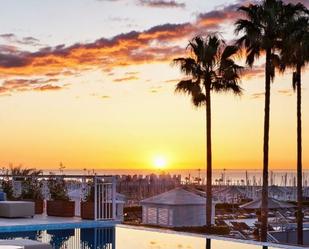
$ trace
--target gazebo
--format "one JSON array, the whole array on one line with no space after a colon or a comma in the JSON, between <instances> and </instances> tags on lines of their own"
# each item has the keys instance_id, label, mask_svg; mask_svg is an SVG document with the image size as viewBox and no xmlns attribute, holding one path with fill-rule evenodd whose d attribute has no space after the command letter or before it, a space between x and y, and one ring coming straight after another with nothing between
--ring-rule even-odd
<instances>
[{"instance_id":1,"label":"gazebo","mask_svg":"<svg viewBox=\"0 0 309 249\"><path fill-rule=\"evenodd\" d=\"M155 225L168 227L203 226L206 224L206 198L184 189L180 187L174 189L152 197L145 199L140 202L142 206L142 220L143 224ZM213 203L212 210L212 223L214 223L215 206Z\"/></svg>"}]
</instances>

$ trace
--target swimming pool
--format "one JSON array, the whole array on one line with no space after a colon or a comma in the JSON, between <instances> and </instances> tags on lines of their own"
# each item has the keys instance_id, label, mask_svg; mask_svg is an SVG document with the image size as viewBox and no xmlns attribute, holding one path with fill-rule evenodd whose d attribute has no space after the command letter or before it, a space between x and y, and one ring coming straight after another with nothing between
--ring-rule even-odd
<instances>
[{"instance_id":1,"label":"swimming pool","mask_svg":"<svg viewBox=\"0 0 309 249\"><path fill-rule=\"evenodd\" d=\"M206 240L204 236L194 235L190 234L152 229L138 228L120 225L115 227L87 228L53 230L43 230L12 232L4 232L0 233L0 239L14 239L25 238L52 244L54 249L206 249L258 249L262 249L262 245L244 243L234 240L225 240L212 237L211 240L211 246L207 248L206 245ZM296 248L294 247L280 246L272 247L271 246L267 249L284 248Z\"/></svg>"}]
</instances>

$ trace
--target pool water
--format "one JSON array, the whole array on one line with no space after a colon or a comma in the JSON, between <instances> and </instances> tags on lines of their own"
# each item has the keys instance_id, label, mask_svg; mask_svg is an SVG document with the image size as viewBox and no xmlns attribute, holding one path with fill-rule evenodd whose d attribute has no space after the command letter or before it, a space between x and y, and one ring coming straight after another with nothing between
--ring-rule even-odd
<instances>
[{"instance_id":1,"label":"pool water","mask_svg":"<svg viewBox=\"0 0 309 249\"><path fill-rule=\"evenodd\" d=\"M261 245L246 244L234 241L211 239L211 243L206 248L206 237L181 233L171 232L139 228L139 229L123 226L116 226L118 227L102 228L89 228L75 229L53 230L38 231L16 232L6 232L0 233L0 239L14 239L23 238L40 241L51 244L54 249L262 249ZM276 249L273 247L268 247L268 249Z\"/></svg>"}]
</instances>

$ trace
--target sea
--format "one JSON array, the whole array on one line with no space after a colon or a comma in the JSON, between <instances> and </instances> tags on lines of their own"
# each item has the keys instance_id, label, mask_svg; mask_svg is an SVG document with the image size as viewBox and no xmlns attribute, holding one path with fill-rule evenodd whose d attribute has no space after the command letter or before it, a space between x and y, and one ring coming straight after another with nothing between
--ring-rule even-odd
<instances>
[{"instance_id":1,"label":"sea","mask_svg":"<svg viewBox=\"0 0 309 249\"><path fill-rule=\"evenodd\" d=\"M162 175L181 176L182 182L195 182L199 181L202 184L206 182L206 169L166 169L162 170L146 169L94 169L74 170L62 169L56 170L52 170L44 170L44 174L54 173L54 174L77 175L91 175L95 174L100 175L117 175L121 176L126 175L135 175L144 177L151 174ZM222 184L227 185L262 185L262 170L216 169L213 172L213 184L216 185ZM271 170L269 173L269 185L286 186L296 186L296 171L290 170ZM303 186L309 186L309 170L304 170L303 175Z\"/></svg>"}]
</instances>

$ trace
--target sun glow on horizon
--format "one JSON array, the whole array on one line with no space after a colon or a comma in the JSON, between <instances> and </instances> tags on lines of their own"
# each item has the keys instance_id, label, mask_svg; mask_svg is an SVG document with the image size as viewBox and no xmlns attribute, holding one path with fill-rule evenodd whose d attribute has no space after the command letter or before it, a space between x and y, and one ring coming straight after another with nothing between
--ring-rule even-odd
<instances>
[{"instance_id":1,"label":"sun glow on horizon","mask_svg":"<svg viewBox=\"0 0 309 249\"><path fill-rule=\"evenodd\" d=\"M156 156L153 161L153 166L154 164L155 168L159 169L163 169L166 168L167 164L167 161L165 157L163 156Z\"/></svg>"}]
</instances>

